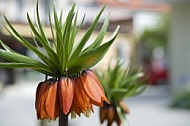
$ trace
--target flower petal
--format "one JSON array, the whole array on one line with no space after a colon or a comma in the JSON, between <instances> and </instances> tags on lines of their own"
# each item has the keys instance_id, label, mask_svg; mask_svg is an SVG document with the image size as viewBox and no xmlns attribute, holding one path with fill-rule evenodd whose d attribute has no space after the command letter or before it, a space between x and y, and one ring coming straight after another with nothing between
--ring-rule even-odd
<instances>
[{"instance_id":1,"label":"flower petal","mask_svg":"<svg viewBox=\"0 0 190 126\"><path fill-rule=\"evenodd\" d=\"M88 75L89 76L95 80L101 89L103 93L104 91L104 90L101 84L100 83L100 82L92 70L88 69L90 70L86 70L86 71Z\"/></svg>"},{"instance_id":2,"label":"flower petal","mask_svg":"<svg viewBox=\"0 0 190 126\"><path fill-rule=\"evenodd\" d=\"M37 114L37 118L38 116L39 117L40 107L40 100L41 98L39 94L40 94L40 90L43 83L44 82L40 82L37 87L36 90L36 94L35 103L35 107ZM38 118L38 119L39 119L39 118Z\"/></svg>"},{"instance_id":3,"label":"flower petal","mask_svg":"<svg viewBox=\"0 0 190 126\"><path fill-rule=\"evenodd\" d=\"M105 120L108 118L108 113L109 115L108 110L108 109L104 107L100 107L99 114L101 125L104 121Z\"/></svg>"},{"instance_id":4,"label":"flower petal","mask_svg":"<svg viewBox=\"0 0 190 126\"><path fill-rule=\"evenodd\" d=\"M100 83L95 75L95 74L92 73L92 71L88 70L84 72L83 72L80 77L82 81L84 89L86 93L90 98L90 102L95 105L99 106L103 106L103 101L106 101L108 104L109 102L106 97L104 93L104 91Z\"/></svg>"},{"instance_id":5,"label":"flower petal","mask_svg":"<svg viewBox=\"0 0 190 126\"><path fill-rule=\"evenodd\" d=\"M36 100L35 105L37 113L37 118L40 119L45 119L47 116L45 109L45 104L46 98L48 94L48 91L50 86L49 81L45 81L45 82L40 83L37 88L36 93Z\"/></svg>"},{"instance_id":6,"label":"flower petal","mask_svg":"<svg viewBox=\"0 0 190 126\"><path fill-rule=\"evenodd\" d=\"M62 77L59 82L59 95L60 105L62 110L64 114L68 114L70 110L72 104L75 91L75 84L74 80L67 77Z\"/></svg>"},{"instance_id":7,"label":"flower petal","mask_svg":"<svg viewBox=\"0 0 190 126\"><path fill-rule=\"evenodd\" d=\"M118 114L116 113L115 112L114 108L110 106L108 109L108 117L107 115L108 121L108 126L111 126L113 122L115 117L114 118L115 114Z\"/></svg>"},{"instance_id":8,"label":"flower petal","mask_svg":"<svg viewBox=\"0 0 190 126\"><path fill-rule=\"evenodd\" d=\"M54 119L58 117L59 115L59 113L60 107L58 98L57 89L58 82L56 81L57 82L53 82L49 85L51 85L49 89L48 94L46 100L45 106L47 114L49 118L50 119Z\"/></svg>"},{"instance_id":9,"label":"flower petal","mask_svg":"<svg viewBox=\"0 0 190 126\"><path fill-rule=\"evenodd\" d=\"M79 117L80 115L83 111L78 105L73 102L70 110L71 110L71 113L76 113Z\"/></svg>"},{"instance_id":10,"label":"flower petal","mask_svg":"<svg viewBox=\"0 0 190 126\"><path fill-rule=\"evenodd\" d=\"M75 80L76 87L75 92L74 101L73 102L83 110L87 111L86 110L88 109L89 105L90 98L87 96L85 90L84 92L82 81L80 77L77 77Z\"/></svg>"}]
</instances>

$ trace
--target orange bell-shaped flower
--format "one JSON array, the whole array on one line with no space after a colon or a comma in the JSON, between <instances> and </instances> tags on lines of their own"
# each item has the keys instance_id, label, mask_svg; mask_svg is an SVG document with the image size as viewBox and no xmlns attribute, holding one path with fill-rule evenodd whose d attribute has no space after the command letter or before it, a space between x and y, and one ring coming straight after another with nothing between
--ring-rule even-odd
<instances>
[{"instance_id":1,"label":"orange bell-shaped flower","mask_svg":"<svg viewBox=\"0 0 190 126\"><path fill-rule=\"evenodd\" d=\"M100 107L100 114L99 112L100 116L100 122L103 123L106 119L107 121L107 126L111 126L114 121L116 121L117 125L118 126L122 125L121 124L121 121L118 115L114 104L109 104L105 103L103 107Z\"/></svg>"},{"instance_id":2,"label":"orange bell-shaped flower","mask_svg":"<svg viewBox=\"0 0 190 126\"><path fill-rule=\"evenodd\" d=\"M54 82L52 82L50 86L46 100L46 105L45 103L46 109L47 115L48 115L50 119L57 118L59 115L60 110L60 106L59 102L57 89L58 85L58 82L56 81Z\"/></svg>"},{"instance_id":3,"label":"orange bell-shaped flower","mask_svg":"<svg viewBox=\"0 0 190 126\"><path fill-rule=\"evenodd\" d=\"M57 89L57 84L58 86L57 82L55 82L51 80L47 80L44 82L42 82L38 84L36 92L36 97L35 106L37 114L37 118L40 119L46 119L44 118L51 119L56 119L58 117L60 109L58 98Z\"/></svg>"},{"instance_id":4,"label":"orange bell-shaped flower","mask_svg":"<svg viewBox=\"0 0 190 126\"><path fill-rule=\"evenodd\" d=\"M90 103L91 103L98 106L103 106L103 102L105 101L105 102L109 103L109 102L105 95L103 88L95 74L90 70L85 70L87 71L83 71L80 77L82 82L83 88L86 93L86 94L90 99Z\"/></svg>"},{"instance_id":5,"label":"orange bell-shaped flower","mask_svg":"<svg viewBox=\"0 0 190 126\"><path fill-rule=\"evenodd\" d=\"M74 80L67 77L62 77L59 82L59 89L58 87L59 93L59 99L61 108L64 114L68 114L70 111L71 106L72 104L75 91L75 84Z\"/></svg>"},{"instance_id":6,"label":"orange bell-shaped flower","mask_svg":"<svg viewBox=\"0 0 190 126\"><path fill-rule=\"evenodd\" d=\"M75 80L76 87L75 89L75 93L74 97L71 111L73 111L78 115L80 116L81 113L89 112L93 111L92 104L90 103L90 99L86 93L83 87L82 81L80 77L77 77ZM86 115L88 115L87 113Z\"/></svg>"},{"instance_id":7,"label":"orange bell-shaped flower","mask_svg":"<svg viewBox=\"0 0 190 126\"><path fill-rule=\"evenodd\" d=\"M86 117L89 117L92 111L93 113L93 104L99 106L103 106L103 102L109 103L109 102L105 96L104 91L100 83L95 75L92 71L88 70L87 71L83 71L79 76L70 78L71 77L63 77L58 80L60 81L54 81L51 79L40 83L37 88L36 93L36 100L35 105L37 113L37 118L39 119L43 119L47 118L50 119L54 119L58 117L59 116L60 108L65 115L72 113L77 114L79 117L82 112Z\"/></svg>"},{"instance_id":8,"label":"orange bell-shaped flower","mask_svg":"<svg viewBox=\"0 0 190 126\"><path fill-rule=\"evenodd\" d=\"M119 126L121 125L121 120L117 112L115 104L113 103L110 104L104 103L104 106L102 107L100 107L99 115L101 124L106 120L107 120L107 126L111 126L112 125L114 121L118 124L116 125ZM121 109L124 113L129 114L129 109L126 103L122 100L118 102L118 104Z\"/></svg>"}]
</instances>

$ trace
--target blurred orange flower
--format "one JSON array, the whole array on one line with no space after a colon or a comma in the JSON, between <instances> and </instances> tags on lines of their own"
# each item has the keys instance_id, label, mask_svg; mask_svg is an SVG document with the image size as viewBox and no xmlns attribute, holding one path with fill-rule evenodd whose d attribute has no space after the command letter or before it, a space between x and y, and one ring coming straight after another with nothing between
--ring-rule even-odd
<instances>
[{"instance_id":1,"label":"blurred orange flower","mask_svg":"<svg viewBox=\"0 0 190 126\"><path fill-rule=\"evenodd\" d=\"M102 107L100 107L100 112L99 110L100 114L99 112L100 116L100 120L101 124L106 120L107 120L107 126L111 126L115 120L117 124L117 126L120 126L121 124L121 120L116 109L116 108L115 104L111 103L111 104L104 103L104 106ZM127 105L124 101L119 101L119 105L124 112L128 114L129 114L129 109Z\"/></svg>"}]
</instances>

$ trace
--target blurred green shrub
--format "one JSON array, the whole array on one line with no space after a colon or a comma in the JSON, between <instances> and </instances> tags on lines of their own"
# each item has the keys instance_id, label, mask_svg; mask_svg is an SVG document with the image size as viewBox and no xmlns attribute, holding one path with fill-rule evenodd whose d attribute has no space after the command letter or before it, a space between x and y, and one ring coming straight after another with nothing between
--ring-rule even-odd
<instances>
[{"instance_id":1,"label":"blurred green shrub","mask_svg":"<svg viewBox=\"0 0 190 126\"><path fill-rule=\"evenodd\" d=\"M179 108L190 109L190 91L186 90L184 91L182 91L177 95L176 96L172 102L171 105L171 107L175 108Z\"/></svg>"}]
</instances>

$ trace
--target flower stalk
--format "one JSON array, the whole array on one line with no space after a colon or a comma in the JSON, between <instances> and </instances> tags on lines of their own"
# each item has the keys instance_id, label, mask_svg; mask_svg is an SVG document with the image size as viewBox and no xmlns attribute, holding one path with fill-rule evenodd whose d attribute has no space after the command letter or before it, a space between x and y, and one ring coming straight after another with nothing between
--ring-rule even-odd
<instances>
[{"instance_id":1,"label":"flower stalk","mask_svg":"<svg viewBox=\"0 0 190 126\"><path fill-rule=\"evenodd\" d=\"M64 114L61 110L59 117L59 126L68 126L68 115Z\"/></svg>"}]
</instances>

